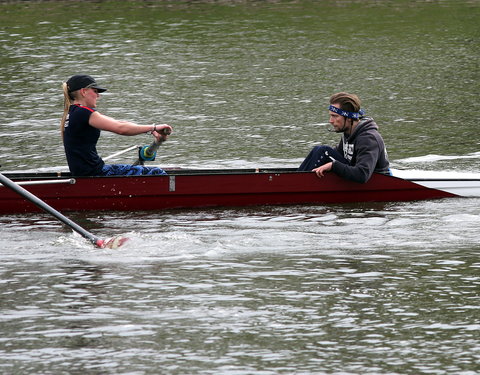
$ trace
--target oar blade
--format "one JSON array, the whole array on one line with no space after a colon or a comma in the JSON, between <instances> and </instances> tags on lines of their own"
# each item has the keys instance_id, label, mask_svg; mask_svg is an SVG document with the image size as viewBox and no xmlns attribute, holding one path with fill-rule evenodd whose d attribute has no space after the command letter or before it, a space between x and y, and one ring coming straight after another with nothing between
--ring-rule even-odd
<instances>
[{"instance_id":1,"label":"oar blade","mask_svg":"<svg viewBox=\"0 0 480 375\"><path fill-rule=\"evenodd\" d=\"M129 240L129 238L121 236L117 236L112 238L104 240L98 240L96 244L98 247L103 248L113 249L117 249L122 246L123 246L123 244Z\"/></svg>"}]
</instances>

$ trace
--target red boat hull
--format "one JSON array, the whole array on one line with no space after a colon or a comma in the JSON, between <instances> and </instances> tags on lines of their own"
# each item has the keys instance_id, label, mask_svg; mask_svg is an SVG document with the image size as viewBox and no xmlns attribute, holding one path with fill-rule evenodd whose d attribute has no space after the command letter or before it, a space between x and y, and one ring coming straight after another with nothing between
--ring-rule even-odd
<instances>
[{"instance_id":1,"label":"red boat hull","mask_svg":"<svg viewBox=\"0 0 480 375\"><path fill-rule=\"evenodd\" d=\"M62 212L99 210L120 211L159 210L177 208L194 208L220 206L229 207L260 205L312 204L384 201L408 201L451 197L456 195L444 191L433 189L399 178L376 174L365 184L361 184L345 180L332 173L321 179L311 172L297 172L278 170L278 171L207 173L171 173L167 176L76 177L73 184L48 184L56 178L43 178L39 185L24 185L25 188L51 206ZM0 214L36 212L41 210L5 187L0 187ZM27 180L26 176L21 178L10 177L18 182Z\"/></svg>"}]
</instances>

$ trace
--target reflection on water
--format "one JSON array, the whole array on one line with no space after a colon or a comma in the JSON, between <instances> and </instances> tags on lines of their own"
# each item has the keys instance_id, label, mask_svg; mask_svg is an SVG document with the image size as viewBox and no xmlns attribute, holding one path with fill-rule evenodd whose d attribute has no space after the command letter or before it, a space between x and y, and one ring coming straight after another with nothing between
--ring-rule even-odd
<instances>
[{"instance_id":1,"label":"reflection on water","mask_svg":"<svg viewBox=\"0 0 480 375\"><path fill-rule=\"evenodd\" d=\"M72 213L69 217L98 236L127 235L131 240L119 251L97 249L45 214L0 216L0 324L0 373L138 374L279 374L306 373L379 374L473 374L478 372L478 235L480 220L479 199L450 199L426 202L350 205L303 206L129 213ZM371 1L221 2L110 2L21 2L0 5L0 83L0 162L2 170L59 169L66 164L58 129L62 108L61 82L77 72L88 72L110 89L99 102L99 110L107 115L148 123L171 123L176 131L163 146L157 161L163 166L224 167L297 166L315 142L337 143L338 135L327 132L325 104L330 94L340 90L355 91L363 99L365 108L379 123L395 168L479 171L480 161L475 115L478 111L477 23L479 5L473 1ZM104 132L98 147L104 157L135 144L149 143L149 137L119 137ZM128 162L137 156L122 156L115 161Z\"/></svg>"}]
</instances>

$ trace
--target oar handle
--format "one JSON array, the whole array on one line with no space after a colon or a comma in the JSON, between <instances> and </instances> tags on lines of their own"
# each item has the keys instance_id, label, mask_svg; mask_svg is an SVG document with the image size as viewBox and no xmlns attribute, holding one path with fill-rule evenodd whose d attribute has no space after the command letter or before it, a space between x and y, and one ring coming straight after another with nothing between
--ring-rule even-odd
<instances>
[{"instance_id":1,"label":"oar handle","mask_svg":"<svg viewBox=\"0 0 480 375\"><path fill-rule=\"evenodd\" d=\"M150 146L149 145L146 151L145 149L145 154L149 156L150 157L154 156L159 147L165 140L166 139L162 138L160 140L152 142ZM171 134L171 129L167 128L165 128L161 130L160 129L159 133L165 136L167 136Z\"/></svg>"},{"instance_id":2,"label":"oar handle","mask_svg":"<svg viewBox=\"0 0 480 375\"><path fill-rule=\"evenodd\" d=\"M160 140L156 140L152 142L149 146L145 146L139 149L139 157L135 163L134 164L134 165L143 164L144 161L152 161L155 159L156 153L161 144L166 140L162 137ZM171 134L171 130L169 128L165 128L161 130L160 129L159 133L166 136L170 134Z\"/></svg>"}]
</instances>

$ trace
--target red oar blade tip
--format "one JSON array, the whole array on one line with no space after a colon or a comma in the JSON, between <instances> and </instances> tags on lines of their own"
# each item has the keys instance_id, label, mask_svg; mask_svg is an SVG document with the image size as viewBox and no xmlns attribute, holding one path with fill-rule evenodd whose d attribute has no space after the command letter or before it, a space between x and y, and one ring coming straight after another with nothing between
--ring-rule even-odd
<instances>
[{"instance_id":1,"label":"red oar blade tip","mask_svg":"<svg viewBox=\"0 0 480 375\"><path fill-rule=\"evenodd\" d=\"M123 245L123 244L129 240L128 238L120 236L118 236L105 240L99 239L95 242L96 246L100 248L117 249Z\"/></svg>"}]
</instances>

